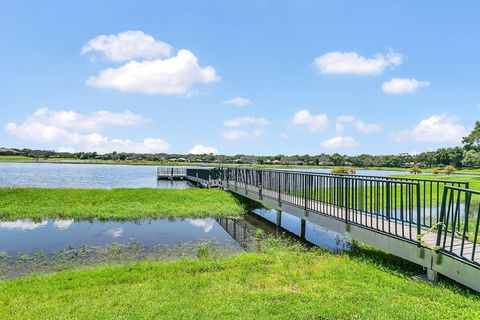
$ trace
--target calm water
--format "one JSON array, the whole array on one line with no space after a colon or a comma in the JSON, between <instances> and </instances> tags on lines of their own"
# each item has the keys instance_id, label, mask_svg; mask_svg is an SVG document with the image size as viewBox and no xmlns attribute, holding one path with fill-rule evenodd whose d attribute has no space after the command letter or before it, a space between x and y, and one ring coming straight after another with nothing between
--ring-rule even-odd
<instances>
[{"instance_id":1,"label":"calm water","mask_svg":"<svg viewBox=\"0 0 480 320\"><path fill-rule=\"evenodd\" d=\"M186 188L190 185L185 181L157 181L156 176L156 166L150 166L105 165L89 164L60 164L38 163L12 163L2 162L0 165L0 186L13 186L36 187L59 188L156 188Z\"/></svg>"},{"instance_id":2,"label":"calm water","mask_svg":"<svg viewBox=\"0 0 480 320\"><path fill-rule=\"evenodd\" d=\"M55 188L119 188L123 187L128 188L186 188L190 186L187 181L157 181L156 176L156 166L103 165L93 164L62 164L40 163L16 163L0 162L0 186L50 187ZM403 174L406 172L396 171L370 170L358 170L357 175L388 176L394 174ZM330 172L330 169L291 169L296 170L316 172Z\"/></svg>"},{"instance_id":3,"label":"calm water","mask_svg":"<svg viewBox=\"0 0 480 320\"><path fill-rule=\"evenodd\" d=\"M50 254L69 249L79 248L83 246L106 246L113 243L125 244L131 242L137 243L148 249L160 245L172 247L184 243L193 243L213 240L218 243L232 246L235 250L251 249L257 229L261 229L270 234L279 233L274 223L276 215L274 211L259 210L254 213L249 213L242 219L213 218L199 219L158 219L135 222L55 220L47 220L40 222L36 222L29 220L19 220L8 222L0 222L0 252L6 252L9 256L30 255L40 252ZM348 249L348 243L344 240L339 235L315 225L307 223L306 234L306 241L324 248L335 251ZM282 219L282 228L295 235L300 236L300 219L283 212Z\"/></svg>"}]
</instances>

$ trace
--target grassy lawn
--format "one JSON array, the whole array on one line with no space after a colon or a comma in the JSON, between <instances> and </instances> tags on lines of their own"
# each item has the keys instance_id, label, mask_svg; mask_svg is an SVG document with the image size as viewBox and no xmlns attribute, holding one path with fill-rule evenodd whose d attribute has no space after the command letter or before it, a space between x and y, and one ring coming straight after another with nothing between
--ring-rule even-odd
<instances>
[{"instance_id":1,"label":"grassy lawn","mask_svg":"<svg viewBox=\"0 0 480 320\"><path fill-rule=\"evenodd\" d=\"M412 279L411 275L422 272L419 268L378 251L369 249L357 249L350 253L334 255L317 249L306 249L299 245L287 244L282 240L269 239L264 241L261 251L221 257L205 254L199 259L168 262L145 261L123 265L106 265L88 269L69 270L49 275L37 275L0 281L0 319L258 319L480 319L480 296L450 283L434 285Z\"/></svg>"},{"instance_id":2,"label":"grassy lawn","mask_svg":"<svg viewBox=\"0 0 480 320\"><path fill-rule=\"evenodd\" d=\"M480 176L467 176L445 175L420 175L406 174L404 175L394 175L391 177L407 178L426 179L430 179L446 181L460 181L469 182L469 188L472 189L476 190L480 190Z\"/></svg>"},{"instance_id":3,"label":"grassy lawn","mask_svg":"<svg viewBox=\"0 0 480 320\"><path fill-rule=\"evenodd\" d=\"M29 157L23 156L12 156L0 155L0 161L23 161L34 160L34 159Z\"/></svg>"},{"instance_id":4,"label":"grassy lawn","mask_svg":"<svg viewBox=\"0 0 480 320\"><path fill-rule=\"evenodd\" d=\"M41 219L48 218L97 219L134 219L164 217L195 217L218 216L233 216L242 214L245 210L245 203L241 202L230 193L216 189L187 189L183 190L165 189L54 189L31 188L0 188L0 220L10 220L22 218Z\"/></svg>"}]
</instances>

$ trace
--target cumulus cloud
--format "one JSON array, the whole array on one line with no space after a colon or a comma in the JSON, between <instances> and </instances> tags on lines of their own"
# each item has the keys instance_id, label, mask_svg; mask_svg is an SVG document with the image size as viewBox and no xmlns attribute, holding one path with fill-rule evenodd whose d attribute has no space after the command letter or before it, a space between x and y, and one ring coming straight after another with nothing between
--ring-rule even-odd
<instances>
[{"instance_id":1,"label":"cumulus cloud","mask_svg":"<svg viewBox=\"0 0 480 320\"><path fill-rule=\"evenodd\" d=\"M188 222L192 225L196 227L202 228L205 233L207 233L211 231L213 227L213 220L211 219L187 219Z\"/></svg>"},{"instance_id":2,"label":"cumulus cloud","mask_svg":"<svg viewBox=\"0 0 480 320\"><path fill-rule=\"evenodd\" d=\"M233 140L238 140L247 139L254 140L264 135L264 127L269 125L269 121L262 117L239 117L225 120L223 124L225 127L232 128L238 128L224 131L220 135L225 139L235 141ZM245 129L239 129L243 127Z\"/></svg>"},{"instance_id":3,"label":"cumulus cloud","mask_svg":"<svg viewBox=\"0 0 480 320\"><path fill-rule=\"evenodd\" d=\"M189 95L193 93L192 87L193 83L210 83L219 80L214 68L210 66L202 67L198 64L198 59L193 53L187 50L179 50L177 55L163 60L159 59L150 61L142 61L140 62L133 60L118 68L109 68L102 71L97 76L91 77L86 81L86 85L102 88L109 88L127 92L140 92L150 94L175 95Z\"/></svg>"},{"instance_id":4,"label":"cumulus cloud","mask_svg":"<svg viewBox=\"0 0 480 320\"><path fill-rule=\"evenodd\" d=\"M112 139L97 133L92 133L84 136L83 143L83 150L91 151L95 151L99 153L110 153L114 151L121 152L146 153L162 153L167 151L170 149L170 145L165 140L157 138L146 138L141 141L136 141L129 139Z\"/></svg>"},{"instance_id":5,"label":"cumulus cloud","mask_svg":"<svg viewBox=\"0 0 480 320\"><path fill-rule=\"evenodd\" d=\"M252 126L265 126L269 124L269 123L265 118L261 117L237 117L239 118L235 118L229 119L224 121L224 126L229 127L233 127Z\"/></svg>"},{"instance_id":6,"label":"cumulus cloud","mask_svg":"<svg viewBox=\"0 0 480 320\"><path fill-rule=\"evenodd\" d=\"M313 133L320 131L326 130L328 127L328 116L325 114L312 115L307 109L301 109L294 114L291 121L293 125L298 126L303 126L307 127L310 132Z\"/></svg>"},{"instance_id":7,"label":"cumulus cloud","mask_svg":"<svg viewBox=\"0 0 480 320\"><path fill-rule=\"evenodd\" d=\"M91 114L84 115L71 110L65 110L57 111L46 108L38 108L33 114L28 116L24 121L24 125L33 124L41 124L47 126L53 126L57 128L79 130L79 131L98 130L108 126L131 126L138 125L150 122L150 119L144 117L138 114L135 114L128 110L121 112L111 112L102 110L89 113Z\"/></svg>"},{"instance_id":8,"label":"cumulus cloud","mask_svg":"<svg viewBox=\"0 0 480 320\"><path fill-rule=\"evenodd\" d=\"M337 132L342 132L344 128L343 123L350 123L361 133L368 134L377 132L381 131L381 126L377 124L373 123L367 123L363 121L362 120L350 115L342 115L337 118L336 129Z\"/></svg>"},{"instance_id":9,"label":"cumulus cloud","mask_svg":"<svg viewBox=\"0 0 480 320\"><path fill-rule=\"evenodd\" d=\"M227 130L222 132L221 135L224 139L233 141L247 139L251 140L255 140L259 138L264 135L264 131L261 129L256 129L249 131L235 129L233 130Z\"/></svg>"},{"instance_id":10,"label":"cumulus cloud","mask_svg":"<svg viewBox=\"0 0 480 320\"><path fill-rule=\"evenodd\" d=\"M74 222L74 220L72 219L65 219L63 220L55 220L53 223L53 224L57 229L61 230L65 230L69 228Z\"/></svg>"},{"instance_id":11,"label":"cumulus cloud","mask_svg":"<svg viewBox=\"0 0 480 320\"><path fill-rule=\"evenodd\" d=\"M82 48L81 52L84 54L91 52L97 52L102 54L109 60L116 62L120 62L135 59L148 59L160 57L168 57L171 55L172 47L167 43L157 40L153 37L141 31L127 31L121 33L109 35L100 35L87 42Z\"/></svg>"},{"instance_id":12,"label":"cumulus cloud","mask_svg":"<svg viewBox=\"0 0 480 320\"><path fill-rule=\"evenodd\" d=\"M399 132L392 135L393 139L397 141L413 140L425 142L446 142L459 143L468 132L464 126L458 123L457 119L453 116L445 114L435 115L420 121L418 124L411 128Z\"/></svg>"},{"instance_id":13,"label":"cumulus cloud","mask_svg":"<svg viewBox=\"0 0 480 320\"><path fill-rule=\"evenodd\" d=\"M155 153L168 151L170 147L166 141L156 138L146 138L139 142L134 141L130 139L112 139L94 131L109 126L127 126L143 124L149 120L139 115L127 111L120 113L116 113L105 111L101 111L93 112L88 115L84 115L71 111L52 111L46 108L37 109L32 115L26 117L23 123L17 124L12 122L7 124L4 129L9 134L26 141L52 144L63 146L59 149L70 152L73 151L73 146L77 146L77 149L84 151L95 151L101 153L107 153L115 151L123 152Z\"/></svg>"},{"instance_id":14,"label":"cumulus cloud","mask_svg":"<svg viewBox=\"0 0 480 320\"><path fill-rule=\"evenodd\" d=\"M226 105L245 106L249 105L253 102L250 99L237 96L229 100L224 101L223 104Z\"/></svg>"},{"instance_id":15,"label":"cumulus cloud","mask_svg":"<svg viewBox=\"0 0 480 320\"><path fill-rule=\"evenodd\" d=\"M48 221L36 222L34 222L30 220L15 220L17 221L12 221L0 222L0 229L15 230L20 230L24 231L29 230L34 230L41 227L48 225Z\"/></svg>"},{"instance_id":16,"label":"cumulus cloud","mask_svg":"<svg viewBox=\"0 0 480 320\"><path fill-rule=\"evenodd\" d=\"M394 78L389 81L383 83L381 87L383 92L390 94L404 94L413 93L417 91L417 89L424 87L430 87L430 81L419 81L413 78L409 79L405 78Z\"/></svg>"},{"instance_id":17,"label":"cumulus cloud","mask_svg":"<svg viewBox=\"0 0 480 320\"><path fill-rule=\"evenodd\" d=\"M391 68L398 66L403 62L404 57L402 54L389 50L386 54L378 53L370 58L364 57L355 52L341 52L337 51L329 52L315 59L314 63L320 72L326 74L343 74L366 75L375 75L382 74L386 68L390 67Z\"/></svg>"},{"instance_id":18,"label":"cumulus cloud","mask_svg":"<svg viewBox=\"0 0 480 320\"><path fill-rule=\"evenodd\" d=\"M218 154L218 150L217 149L213 147L205 146L202 144L197 144L190 149L188 153L191 154Z\"/></svg>"},{"instance_id":19,"label":"cumulus cloud","mask_svg":"<svg viewBox=\"0 0 480 320\"><path fill-rule=\"evenodd\" d=\"M332 148L336 149L343 148L351 148L356 147L359 145L355 140L355 139L351 137L338 136L330 139L326 140L321 143L321 146L325 148Z\"/></svg>"}]
</instances>

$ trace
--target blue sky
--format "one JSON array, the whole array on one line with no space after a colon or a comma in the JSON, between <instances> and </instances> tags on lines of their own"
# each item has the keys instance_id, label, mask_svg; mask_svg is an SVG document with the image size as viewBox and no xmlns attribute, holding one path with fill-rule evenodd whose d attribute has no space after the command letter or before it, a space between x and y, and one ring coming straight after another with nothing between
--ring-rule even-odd
<instances>
[{"instance_id":1,"label":"blue sky","mask_svg":"<svg viewBox=\"0 0 480 320\"><path fill-rule=\"evenodd\" d=\"M0 88L0 146L100 152L120 151L185 153L190 152L246 153L262 155L308 153L380 154L424 151L458 144L480 116L480 19L480 3L473 1L241 1L235 2L215 1L8 1L2 1L0 13L0 40L2 44Z\"/></svg>"}]
</instances>

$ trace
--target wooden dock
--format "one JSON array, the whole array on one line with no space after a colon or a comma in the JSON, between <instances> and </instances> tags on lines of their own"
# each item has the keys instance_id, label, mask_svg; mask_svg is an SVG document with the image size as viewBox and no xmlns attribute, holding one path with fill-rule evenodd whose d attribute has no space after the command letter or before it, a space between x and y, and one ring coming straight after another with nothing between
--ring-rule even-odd
<instances>
[{"instance_id":1,"label":"wooden dock","mask_svg":"<svg viewBox=\"0 0 480 320\"><path fill-rule=\"evenodd\" d=\"M218 168L202 167L191 167L170 166L166 166L162 167L157 167L157 180L185 180L190 182L202 188L214 188L221 187L221 183L219 179L219 172L220 172Z\"/></svg>"}]
</instances>

